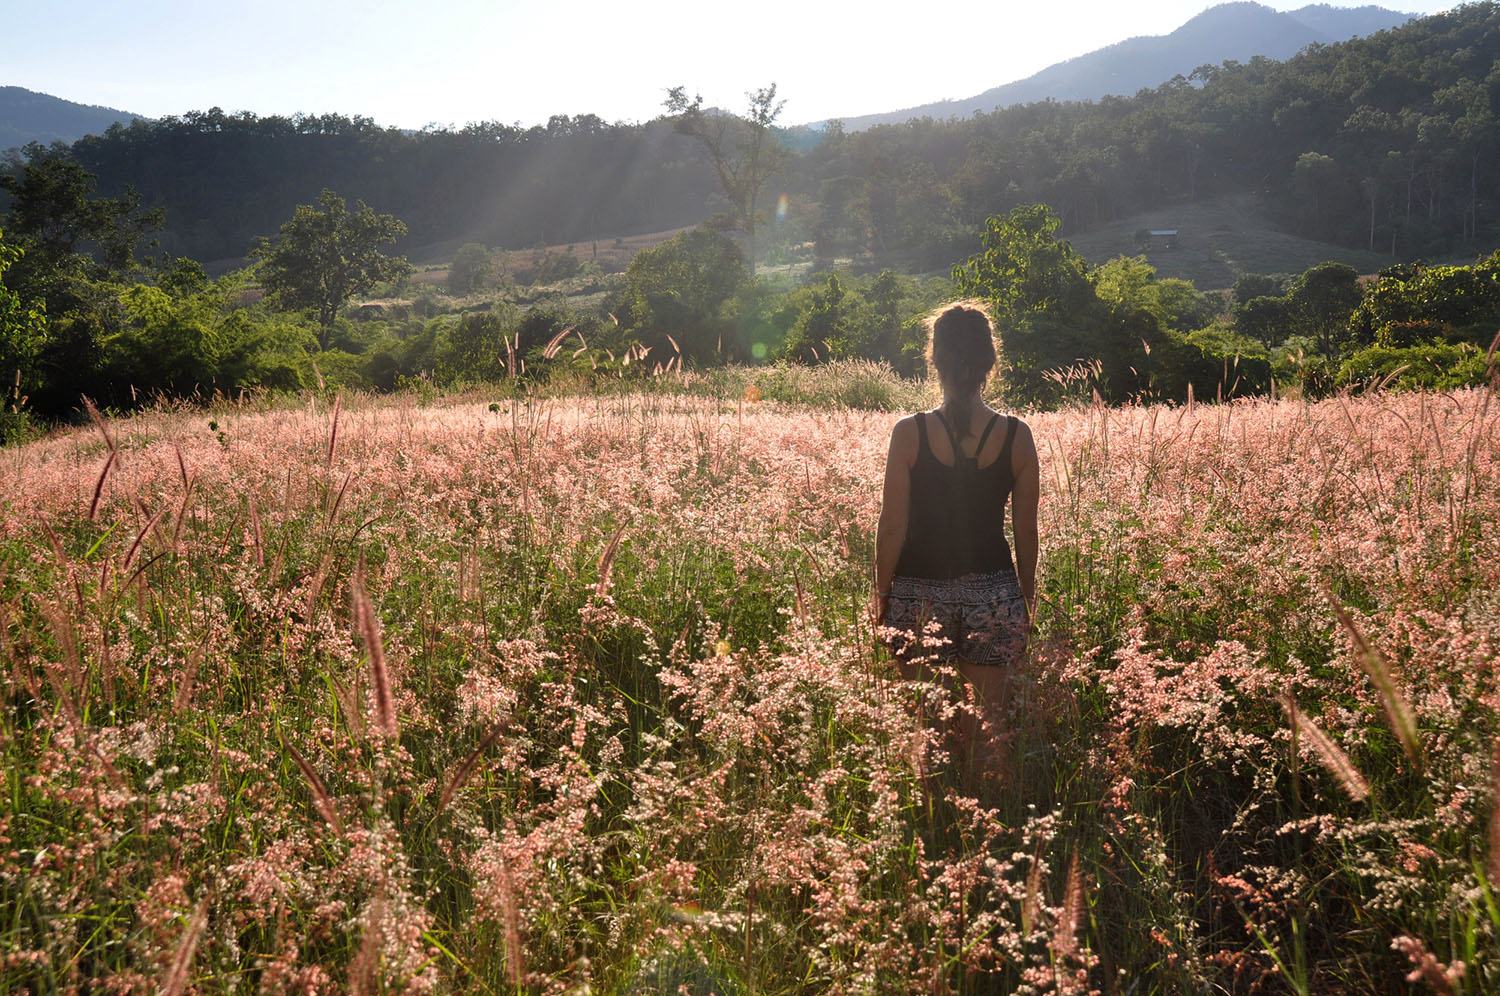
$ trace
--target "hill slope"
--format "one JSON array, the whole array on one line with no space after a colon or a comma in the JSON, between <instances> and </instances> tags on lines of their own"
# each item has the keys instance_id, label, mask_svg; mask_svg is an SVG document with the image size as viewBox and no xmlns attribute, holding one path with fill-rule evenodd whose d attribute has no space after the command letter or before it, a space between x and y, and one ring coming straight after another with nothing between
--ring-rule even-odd
<instances>
[{"instance_id":1,"label":"hill slope","mask_svg":"<svg viewBox=\"0 0 1500 996\"><path fill-rule=\"evenodd\" d=\"M843 119L846 131L929 116L935 118L964 117L1002 107L1045 100L1088 100L1110 95L1131 95L1207 64L1216 65L1228 60L1246 62L1257 55L1280 60L1291 57L1310 44L1337 42L1398 26L1416 17L1375 6L1337 8L1325 4L1308 6L1293 12L1280 12L1255 2L1233 2L1207 9L1168 35L1133 38L1054 65L1026 79L996 87L971 98L927 104L901 110Z\"/></svg>"},{"instance_id":2,"label":"hill slope","mask_svg":"<svg viewBox=\"0 0 1500 996\"><path fill-rule=\"evenodd\" d=\"M1346 263L1362 273L1374 273L1394 261L1388 256L1297 236L1275 228L1253 196L1234 195L1177 205L1135 215L1073 236L1068 241L1095 265L1120 255L1145 255L1161 276L1192 280L1201 290L1230 288L1238 276L1248 273L1296 273L1328 260ZM1144 249L1136 240L1137 231L1155 228L1175 228L1181 233L1172 249L1159 244Z\"/></svg>"},{"instance_id":3,"label":"hill slope","mask_svg":"<svg viewBox=\"0 0 1500 996\"><path fill-rule=\"evenodd\" d=\"M102 106L81 104L15 86L2 86L0 90L0 150L22 146L33 141L48 143L58 140L73 142L85 135L101 133L115 122L126 124L140 116L124 111Z\"/></svg>"}]
</instances>

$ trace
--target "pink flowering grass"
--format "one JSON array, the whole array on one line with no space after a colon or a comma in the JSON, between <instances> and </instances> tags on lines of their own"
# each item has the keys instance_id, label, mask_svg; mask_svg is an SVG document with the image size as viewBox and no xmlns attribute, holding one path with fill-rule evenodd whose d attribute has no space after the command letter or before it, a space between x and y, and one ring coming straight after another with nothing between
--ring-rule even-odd
<instances>
[{"instance_id":1,"label":"pink flowering grass","mask_svg":"<svg viewBox=\"0 0 1500 996\"><path fill-rule=\"evenodd\" d=\"M1043 462L1041 607L1030 659L1011 676L1007 702L987 711L958 685L904 682L874 640L867 612L878 487L892 415L666 393L505 402L346 398L262 411L151 412L0 451L0 752L0 991L151 992L1100 992L1490 992L1500 989L1492 756L1500 729L1500 434L1483 392L1168 407L1088 408L1031 418ZM965 772L951 730L972 711L984 713L979 760Z\"/></svg>"}]
</instances>

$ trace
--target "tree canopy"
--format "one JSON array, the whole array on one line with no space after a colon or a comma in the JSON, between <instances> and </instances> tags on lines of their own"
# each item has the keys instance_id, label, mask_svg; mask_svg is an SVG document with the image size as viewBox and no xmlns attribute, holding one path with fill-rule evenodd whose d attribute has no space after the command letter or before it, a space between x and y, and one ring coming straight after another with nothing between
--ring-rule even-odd
<instances>
[{"instance_id":1,"label":"tree canopy","mask_svg":"<svg viewBox=\"0 0 1500 996\"><path fill-rule=\"evenodd\" d=\"M393 216L380 214L360 200L350 212L345 199L325 188L314 205L299 205L291 218L282 225L278 238L261 242L254 252L262 285L286 307L295 310L309 309L315 312L327 347L326 334L351 296L367 291L380 283L395 280L411 272L405 257L388 256L380 247L394 243L407 231L405 224Z\"/></svg>"}]
</instances>

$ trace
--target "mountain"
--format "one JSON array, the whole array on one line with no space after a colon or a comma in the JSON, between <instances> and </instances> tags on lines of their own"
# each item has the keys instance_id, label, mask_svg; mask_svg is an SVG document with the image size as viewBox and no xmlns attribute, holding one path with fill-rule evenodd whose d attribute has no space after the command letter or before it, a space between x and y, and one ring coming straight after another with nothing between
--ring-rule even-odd
<instances>
[{"instance_id":1,"label":"mountain","mask_svg":"<svg viewBox=\"0 0 1500 996\"><path fill-rule=\"evenodd\" d=\"M108 107L81 104L14 86L0 86L0 151L38 141L45 143L60 140L71 143L87 134L100 134L116 121L126 125L138 115Z\"/></svg>"},{"instance_id":2,"label":"mountain","mask_svg":"<svg viewBox=\"0 0 1500 996\"><path fill-rule=\"evenodd\" d=\"M1167 36L1139 36L1054 65L1026 79L999 86L967 99L943 101L895 111L841 119L846 131L930 116L934 118L965 117L1007 106L1046 100L1093 100L1108 95L1130 96L1141 89L1155 87L1180 74L1186 76L1199 66L1220 64L1229 60L1245 62L1258 55L1283 61L1313 43L1330 44L1400 26L1418 16L1373 6L1346 8L1319 4L1284 13L1255 2L1231 2L1207 9Z\"/></svg>"}]
</instances>

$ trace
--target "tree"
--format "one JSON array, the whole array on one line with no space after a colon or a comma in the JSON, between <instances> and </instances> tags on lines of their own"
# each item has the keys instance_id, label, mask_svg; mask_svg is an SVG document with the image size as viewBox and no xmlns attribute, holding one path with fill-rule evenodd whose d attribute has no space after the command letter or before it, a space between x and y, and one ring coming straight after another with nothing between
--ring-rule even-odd
<instances>
[{"instance_id":1,"label":"tree","mask_svg":"<svg viewBox=\"0 0 1500 996\"><path fill-rule=\"evenodd\" d=\"M1281 279L1273 275L1253 273L1245 273L1236 278L1232 293L1235 306L1243 306L1255 298L1265 296L1280 296L1283 288Z\"/></svg>"},{"instance_id":2,"label":"tree","mask_svg":"<svg viewBox=\"0 0 1500 996\"><path fill-rule=\"evenodd\" d=\"M475 243L469 243L462 246L456 253L450 264L447 279L448 292L460 296L470 294L485 287L493 277L494 267L489 251L482 245Z\"/></svg>"},{"instance_id":3,"label":"tree","mask_svg":"<svg viewBox=\"0 0 1500 996\"><path fill-rule=\"evenodd\" d=\"M784 347L784 355L788 360L801 363L817 363L849 358L857 354L859 344L855 341L855 325L852 314L854 302L837 275L830 273L824 286L811 292L808 308L800 314L789 331Z\"/></svg>"},{"instance_id":4,"label":"tree","mask_svg":"<svg viewBox=\"0 0 1500 996\"><path fill-rule=\"evenodd\" d=\"M1110 320L1090 281L1087 263L1070 244L1055 237L1061 221L1046 205L1024 205L987 219L982 252L953 268L952 277L960 293L981 297L989 304L1001 342L1000 363L1005 390L1012 401L1046 405L1056 400L1054 372L1099 358Z\"/></svg>"},{"instance_id":5,"label":"tree","mask_svg":"<svg viewBox=\"0 0 1500 996\"><path fill-rule=\"evenodd\" d=\"M746 94L750 104L744 119L729 114L705 111L700 94L689 100L683 86L672 87L664 104L678 131L696 139L708 154L724 194L730 203L732 222L745 232L747 245L746 259L753 270L758 197L767 180L782 168L788 156L787 151L770 132L786 101L776 99L777 87L773 84Z\"/></svg>"},{"instance_id":6,"label":"tree","mask_svg":"<svg viewBox=\"0 0 1500 996\"><path fill-rule=\"evenodd\" d=\"M264 288L289 309L315 309L320 327L319 344L326 351L334 322L351 296L367 291L380 282L400 279L412 270L405 258L385 255L379 247L394 242L407 232L405 224L392 215L378 214L361 200L350 213L344 199L329 189L322 190L315 205L299 205L273 242L262 239L251 254L259 263L259 275Z\"/></svg>"},{"instance_id":7,"label":"tree","mask_svg":"<svg viewBox=\"0 0 1500 996\"><path fill-rule=\"evenodd\" d=\"M1323 210L1334 196L1335 189L1340 179L1340 171L1338 165L1332 157L1316 152L1305 152L1298 157L1293 170L1293 184L1309 213L1312 234L1317 234L1321 232Z\"/></svg>"},{"instance_id":8,"label":"tree","mask_svg":"<svg viewBox=\"0 0 1500 996\"><path fill-rule=\"evenodd\" d=\"M1350 317L1363 299L1356 270L1344 263L1326 262L1308 269L1290 285L1286 299L1297 332L1314 340L1322 357L1335 359L1351 339Z\"/></svg>"},{"instance_id":9,"label":"tree","mask_svg":"<svg viewBox=\"0 0 1500 996\"><path fill-rule=\"evenodd\" d=\"M1068 242L1056 239L1061 220L1044 204L1018 206L1007 214L988 217L982 243L984 250L953 269L953 278L961 293L979 295L990 303L994 320L1003 328L1036 315L1072 314L1081 306L1097 302L1085 260Z\"/></svg>"},{"instance_id":10,"label":"tree","mask_svg":"<svg viewBox=\"0 0 1500 996\"><path fill-rule=\"evenodd\" d=\"M7 245L0 231L0 390L5 395L0 402L0 442L4 442L8 414L15 415L11 409L19 402L19 398L11 396L13 392L29 392L33 386L36 362L45 341L46 329L45 311L41 305L24 302L19 294L5 287L3 279L8 269L22 258L23 251L17 247Z\"/></svg>"},{"instance_id":11,"label":"tree","mask_svg":"<svg viewBox=\"0 0 1500 996\"><path fill-rule=\"evenodd\" d=\"M736 244L724 234L697 228L637 254L627 268L625 284L612 310L621 327L654 351L654 357L665 363L679 350L686 361L701 363L721 361L738 348L733 328L725 316L725 307L748 280L745 260Z\"/></svg>"},{"instance_id":12,"label":"tree","mask_svg":"<svg viewBox=\"0 0 1500 996\"><path fill-rule=\"evenodd\" d=\"M1286 298L1271 293L1251 298L1235 309L1235 329L1237 333L1268 346L1278 346L1293 332L1291 315Z\"/></svg>"},{"instance_id":13,"label":"tree","mask_svg":"<svg viewBox=\"0 0 1500 996\"><path fill-rule=\"evenodd\" d=\"M1439 105L1451 109L1455 118L1454 126L1461 150L1467 157L1469 166L1468 199L1464 221L1465 235L1471 242L1476 238L1478 219L1480 165L1493 143L1497 123L1488 86L1465 78L1455 85L1437 93L1434 98Z\"/></svg>"},{"instance_id":14,"label":"tree","mask_svg":"<svg viewBox=\"0 0 1500 996\"><path fill-rule=\"evenodd\" d=\"M73 302L69 277L100 277L131 267L146 236L161 226L163 215L160 210L142 210L139 196L132 190L116 198L96 197L97 179L60 146L48 148L34 142L25 148L24 157L10 174L0 174L0 188L10 199L5 228L25 252L6 280L9 286L29 296L44 299L56 314Z\"/></svg>"},{"instance_id":15,"label":"tree","mask_svg":"<svg viewBox=\"0 0 1500 996\"><path fill-rule=\"evenodd\" d=\"M1158 279L1156 269L1142 256L1130 257L1120 256L1101 264L1091 274L1099 299L1109 306L1138 308L1152 315L1161 329L1174 329L1185 332L1203 327L1214 315L1214 305L1189 282L1178 278Z\"/></svg>"}]
</instances>

